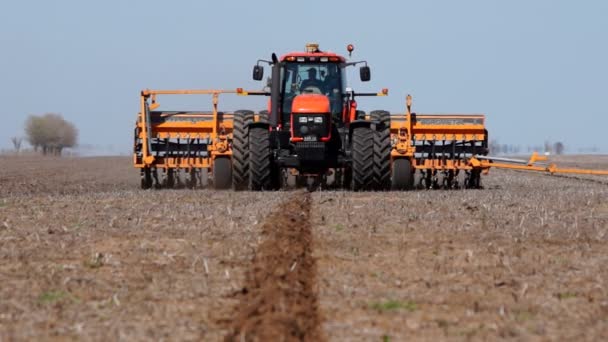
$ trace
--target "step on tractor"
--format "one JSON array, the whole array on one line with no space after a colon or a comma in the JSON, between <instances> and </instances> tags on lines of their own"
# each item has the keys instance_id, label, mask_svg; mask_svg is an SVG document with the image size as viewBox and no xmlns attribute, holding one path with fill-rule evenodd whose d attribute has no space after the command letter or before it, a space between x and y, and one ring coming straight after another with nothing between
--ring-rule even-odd
<instances>
[{"instance_id":1,"label":"step on tractor","mask_svg":"<svg viewBox=\"0 0 608 342\"><path fill-rule=\"evenodd\" d=\"M217 189L251 190L258 191L303 186L310 188L343 188L357 191L407 190L417 188L481 188L481 173L487 173L491 167L524 169L533 171L608 174L604 171L560 169L553 165L539 166L533 164L543 158L536 155L527 162L488 157L488 133L485 127L485 115L440 115L416 114L411 111L412 97L406 96L406 113L392 114L384 110L364 111L358 108L357 98L371 96L388 96L387 88L377 92L357 92L347 86L346 69L359 65L360 81L367 82L372 76L366 61L351 61L338 54L321 51L318 44L307 44L304 52L292 52L279 57L273 54L270 60L259 59L253 69L253 79L260 82L264 77L264 65L270 66L270 76L263 91L229 90L143 90L140 96L141 109L137 119L134 135L134 165L141 170L141 188L206 186L209 182ZM158 111L160 95L212 95L213 106L211 111ZM267 108L256 113L251 110L238 110L231 113L218 110L219 97L224 94L235 94L241 96L265 96L269 98ZM348 45L349 59L354 49L353 45Z\"/></svg>"}]
</instances>

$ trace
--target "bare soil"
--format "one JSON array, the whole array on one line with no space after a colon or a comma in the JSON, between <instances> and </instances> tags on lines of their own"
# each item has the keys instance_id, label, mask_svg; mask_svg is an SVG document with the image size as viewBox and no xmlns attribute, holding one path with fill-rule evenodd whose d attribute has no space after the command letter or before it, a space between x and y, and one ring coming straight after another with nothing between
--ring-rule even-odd
<instances>
[{"instance_id":1,"label":"bare soil","mask_svg":"<svg viewBox=\"0 0 608 342\"><path fill-rule=\"evenodd\" d=\"M458 191L422 191L403 193L314 193L313 202L315 243L320 277L319 294L325 334L332 340L377 340L383 337L399 340L488 340L505 339L528 340L607 340L608 334L608 186L589 176L562 177L520 172L494 170L484 178L486 189ZM608 169L608 160L604 156L598 165Z\"/></svg>"},{"instance_id":2,"label":"bare soil","mask_svg":"<svg viewBox=\"0 0 608 342\"><path fill-rule=\"evenodd\" d=\"M139 176L128 158L56 158L0 157L0 340L205 340L244 339L326 340L608 340L608 177L595 176L562 176L495 170L483 178L485 190L426 191L374 193L318 192L308 195L294 191L258 193L204 190L139 190ZM559 165L608 169L607 156L560 157Z\"/></svg>"},{"instance_id":3,"label":"bare soil","mask_svg":"<svg viewBox=\"0 0 608 342\"><path fill-rule=\"evenodd\" d=\"M245 281L244 275L258 244L258 227L268 212L281 202L282 198L271 193L236 193L229 191L191 190L139 190L139 176L128 158L96 158L78 159L45 159L18 160L2 158L0 176L0 325L0 340L46 340L50 339L121 340L155 340L168 339L191 340L222 340L228 331L218 322L230 316L238 302L233 294L241 290Z\"/></svg>"},{"instance_id":4,"label":"bare soil","mask_svg":"<svg viewBox=\"0 0 608 342\"><path fill-rule=\"evenodd\" d=\"M263 241L259 246L247 275L245 286L242 290L240 302L231 324L231 333L225 340L232 341L318 341L322 338L319 333L319 321L317 297L315 292L316 284L316 265L312 255L312 233L309 219L311 203L309 194L296 193L293 198L286 201L268 218L262 226Z\"/></svg>"}]
</instances>

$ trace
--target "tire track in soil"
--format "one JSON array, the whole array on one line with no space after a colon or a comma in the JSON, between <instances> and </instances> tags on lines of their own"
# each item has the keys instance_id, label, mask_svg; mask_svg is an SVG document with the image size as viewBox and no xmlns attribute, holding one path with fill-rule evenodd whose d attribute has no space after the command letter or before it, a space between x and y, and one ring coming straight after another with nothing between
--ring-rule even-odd
<instances>
[{"instance_id":1,"label":"tire track in soil","mask_svg":"<svg viewBox=\"0 0 608 342\"><path fill-rule=\"evenodd\" d=\"M246 275L246 284L238 294L240 302L236 308L228 327L229 331L224 341L319 341L324 339L320 333L320 322L317 296L315 292L316 286L316 265L312 255L312 233L310 220L311 198L309 194L300 192L279 206L264 222L262 228L262 242L258 247L251 265Z\"/></svg>"}]
</instances>

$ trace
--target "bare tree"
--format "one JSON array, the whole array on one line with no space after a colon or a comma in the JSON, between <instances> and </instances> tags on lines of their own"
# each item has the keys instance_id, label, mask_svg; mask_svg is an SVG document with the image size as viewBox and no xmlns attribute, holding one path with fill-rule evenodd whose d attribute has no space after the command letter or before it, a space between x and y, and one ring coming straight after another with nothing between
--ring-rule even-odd
<instances>
[{"instance_id":1,"label":"bare tree","mask_svg":"<svg viewBox=\"0 0 608 342\"><path fill-rule=\"evenodd\" d=\"M75 126L71 123L67 121L59 114L52 113L48 113L42 116L29 116L26 122L25 130L29 144L33 145L35 152L40 148L43 154L61 155L63 149L67 147L72 147L76 145L77 141L78 132Z\"/></svg>"},{"instance_id":2,"label":"bare tree","mask_svg":"<svg viewBox=\"0 0 608 342\"><path fill-rule=\"evenodd\" d=\"M22 137L13 137L12 136L11 141L13 144L14 148L16 152L17 154L18 152L19 154L23 139Z\"/></svg>"}]
</instances>

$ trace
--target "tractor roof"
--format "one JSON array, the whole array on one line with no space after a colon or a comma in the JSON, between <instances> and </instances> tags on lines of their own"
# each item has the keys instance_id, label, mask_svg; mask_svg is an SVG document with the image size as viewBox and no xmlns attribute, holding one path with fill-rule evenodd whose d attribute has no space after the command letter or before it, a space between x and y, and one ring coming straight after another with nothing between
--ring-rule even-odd
<instances>
[{"instance_id":1,"label":"tractor roof","mask_svg":"<svg viewBox=\"0 0 608 342\"><path fill-rule=\"evenodd\" d=\"M281 56L280 61L283 62L287 61L302 62L345 62L345 58L335 53L331 52L324 52L319 49L319 45L315 43L310 43L306 45L305 52L292 52Z\"/></svg>"}]
</instances>

